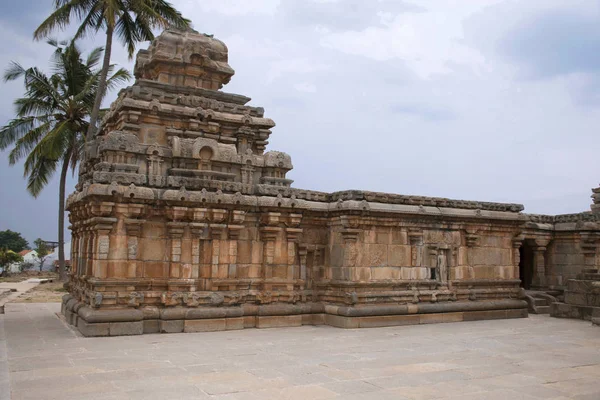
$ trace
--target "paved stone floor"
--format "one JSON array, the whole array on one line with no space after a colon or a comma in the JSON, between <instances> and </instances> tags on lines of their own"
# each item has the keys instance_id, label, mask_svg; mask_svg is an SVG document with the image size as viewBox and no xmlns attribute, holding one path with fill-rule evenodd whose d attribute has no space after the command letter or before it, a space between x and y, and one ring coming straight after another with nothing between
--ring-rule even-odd
<instances>
[{"instance_id":1,"label":"paved stone floor","mask_svg":"<svg viewBox=\"0 0 600 400\"><path fill-rule=\"evenodd\" d=\"M536 315L526 319L484 321L354 330L346 330L324 326L189 334L152 335L106 338L84 338L75 333L58 318L59 304L7 304L5 315L0 316L0 385L8 396L6 380L10 381L11 399L262 399L457 399L557 399L600 400L600 328L583 321L558 319Z\"/></svg>"}]
</instances>

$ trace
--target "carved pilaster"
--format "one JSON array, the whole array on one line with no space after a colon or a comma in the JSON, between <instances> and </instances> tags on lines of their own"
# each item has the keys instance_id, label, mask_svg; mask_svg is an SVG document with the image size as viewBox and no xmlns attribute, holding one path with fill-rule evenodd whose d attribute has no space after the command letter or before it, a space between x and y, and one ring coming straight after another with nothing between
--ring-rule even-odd
<instances>
[{"instance_id":1,"label":"carved pilaster","mask_svg":"<svg viewBox=\"0 0 600 400\"><path fill-rule=\"evenodd\" d=\"M594 232L585 232L580 234L581 240L580 246L582 252L584 256L584 264L585 268L596 268L596 260L597 246L599 238L598 234Z\"/></svg>"},{"instance_id":2,"label":"carved pilaster","mask_svg":"<svg viewBox=\"0 0 600 400\"><path fill-rule=\"evenodd\" d=\"M93 231L95 232L94 260L93 272L93 276L99 278L107 278L107 273L108 261L110 250L110 234L118 218L98 217L94 219Z\"/></svg>"},{"instance_id":3,"label":"carved pilaster","mask_svg":"<svg viewBox=\"0 0 600 400\"><path fill-rule=\"evenodd\" d=\"M168 234L170 239L170 264L169 277L176 278L180 278L180 271L182 248L182 240L186 223L180 222L168 222L167 225Z\"/></svg>"},{"instance_id":4,"label":"carved pilaster","mask_svg":"<svg viewBox=\"0 0 600 400\"><path fill-rule=\"evenodd\" d=\"M272 271L271 267L274 263L275 251L275 245L282 228L274 226L265 226L260 228L261 237L263 242L263 278L268 279L272 278ZM277 213L268 213L271 214L279 214Z\"/></svg>"},{"instance_id":5,"label":"carved pilaster","mask_svg":"<svg viewBox=\"0 0 600 400\"><path fill-rule=\"evenodd\" d=\"M228 278L237 278L237 267L238 245L238 241L240 234L244 227L243 225L232 225L228 225L229 247L229 259Z\"/></svg>"},{"instance_id":6,"label":"carved pilaster","mask_svg":"<svg viewBox=\"0 0 600 400\"><path fill-rule=\"evenodd\" d=\"M344 244L349 244L356 243L358 239L359 234L362 233L360 229L347 228L340 230Z\"/></svg>"},{"instance_id":7,"label":"carved pilaster","mask_svg":"<svg viewBox=\"0 0 600 400\"><path fill-rule=\"evenodd\" d=\"M287 254L288 276L292 279L300 279L300 270L297 264L297 258L296 249L301 236L303 230L300 228L286 228L287 246Z\"/></svg>"},{"instance_id":8,"label":"carved pilaster","mask_svg":"<svg viewBox=\"0 0 600 400\"><path fill-rule=\"evenodd\" d=\"M421 258L423 242L423 232L419 230L408 230L408 239L411 246L411 266L416 267L421 266L422 262Z\"/></svg>"},{"instance_id":9,"label":"carved pilaster","mask_svg":"<svg viewBox=\"0 0 600 400\"><path fill-rule=\"evenodd\" d=\"M136 263L138 256L138 241L141 234L142 227L143 221L138 220L134 219L126 219L124 222L127 235L127 241L128 251L127 255L128 263L128 277L137 277L137 263Z\"/></svg>"},{"instance_id":10,"label":"carved pilaster","mask_svg":"<svg viewBox=\"0 0 600 400\"><path fill-rule=\"evenodd\" d=\"M208 223L190 223L191 241L192 269L192 273L191 277L195 279L200 277L200 265L203 261L203 252L205 248L205 244L208 238Z\"/></svg>"},{"instance_id":11,"label":"carved pilaster","mask_svg":"<svg viewBox=\"0 0 600 400\"><path fill-rule=\"evenodd\" d=\"M307 277L307 273L306 269L307 263L307 257L308 251L305 245L300 245L298 251L300 266L300 279L304 281L306 281Z\"/></svg>"},{"instance_id":12,"label":"carved pilaster","mask_svg":"<svg viewBox=\"0 0 600 400\"><path fill-rule=\"evenodd\" d=\"M209 228L211 243L211 277L216 278L223 279L227 277L227 270L220 268L220 264L224 264L222 260L227 258L227 254L221 254L221 243L227 230L227 226L224 224L210 224Z\"/></svg>"}]
</instances>

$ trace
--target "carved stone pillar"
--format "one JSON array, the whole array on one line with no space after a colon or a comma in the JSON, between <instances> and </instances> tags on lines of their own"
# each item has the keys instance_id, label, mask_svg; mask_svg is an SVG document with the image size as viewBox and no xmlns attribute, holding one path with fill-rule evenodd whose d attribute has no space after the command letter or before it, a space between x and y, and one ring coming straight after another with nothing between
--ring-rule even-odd
<instances>
[{"instance_id":1,"label":"carved stone pillar","mask_svg":"<svg viewBox=\"0 0 600 400\"><path fill-rule=\"evenodd\" d=\"M535 239L534 256L534 270L533 286L540 288L545 287L546 283L546 273L545 262L546 264L545 255L546 251L549 240L545 239Z\"/></svg>"},{"instance_id":2,"label":"carved stone pillar","mask_svg":"<svg viewBox=\"0 0 600 400\"><path fill-rule=\"evenodd\" d=\"M513 274L512 279L517 279L520 275L519 267L520 263L520 249L523 243L524 239L524 235L519 235L512 238L512 252Z\"/></svg>"}]
</instances>

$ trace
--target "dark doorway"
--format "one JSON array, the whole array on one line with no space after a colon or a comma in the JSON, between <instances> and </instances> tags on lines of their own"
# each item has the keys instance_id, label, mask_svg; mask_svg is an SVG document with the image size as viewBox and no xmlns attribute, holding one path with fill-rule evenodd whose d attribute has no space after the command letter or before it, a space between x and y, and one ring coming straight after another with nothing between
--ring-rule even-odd
<instances>
[{"instance_id":1,"label":"dark doorway","mask_svg":"<svg viewBox=\"0 0 600 400\"><path fill-rule=\"evenodd\" d=\"M533 247L530 240L525 240L521 246L519 250L520 254L519 271L519 278L521 281L521 286L525 289L530 289L533 277L534 263L534 256Z\"/></svg>"}]
</instances>

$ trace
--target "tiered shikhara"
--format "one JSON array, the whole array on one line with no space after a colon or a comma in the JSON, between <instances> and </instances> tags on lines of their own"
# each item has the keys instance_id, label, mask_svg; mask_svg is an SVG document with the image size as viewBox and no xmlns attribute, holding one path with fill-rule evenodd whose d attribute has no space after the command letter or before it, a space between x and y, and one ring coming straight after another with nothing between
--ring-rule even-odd
<instances>
[{"instance_id":1,"label":"tiered shikhara","mask_svg":"<svg viewBox=\"0 0 600 400\"><path fill-rule=\"evenodd\" d=\"M172 332L190 332L308 324L328 324L341 327L363 327L527 316L527 305L519 294L519 248L527 233L522 227L528 220L520 205L476 202L354 191L326 193L291 188L286 175L292 168L291 157L283 152L265 151L274 121L264 117L264 109L246 105L250 98L220 91L235 73L228 64L227 48L221 41L196 32L167 30L137 56L134 85L122 91L103 120L98 137L88 144L76 191L68 200L72 233L72 269L62 313L85 335L93 336ZM535 280L543 286L543 267L540 263ZM535 231L537 240L550 239L550 233Z\"/></svg>"}]
</instances>

